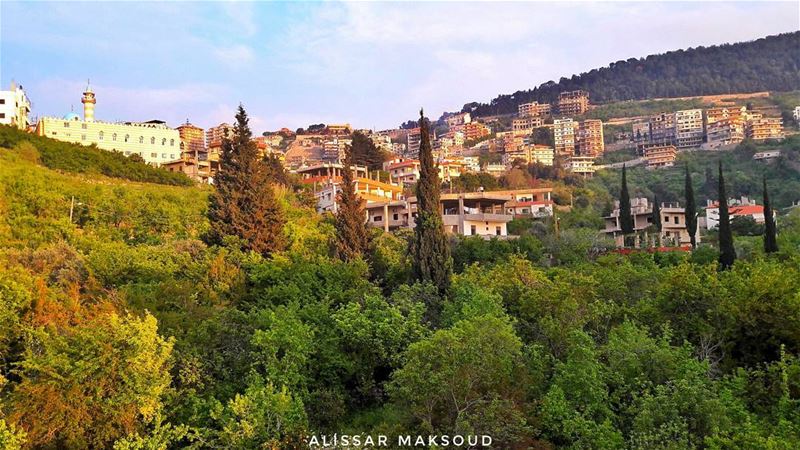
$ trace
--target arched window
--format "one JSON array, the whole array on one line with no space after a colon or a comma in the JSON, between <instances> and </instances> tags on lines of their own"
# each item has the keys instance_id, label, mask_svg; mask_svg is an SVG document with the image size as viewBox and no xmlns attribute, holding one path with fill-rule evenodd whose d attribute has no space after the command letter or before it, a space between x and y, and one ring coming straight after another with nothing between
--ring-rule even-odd
<instances>
[{"instance_id":1,"label":"arched window","mask_svg":"<svg viewBox=\"0 0 800 450\"><path fill-rule=\"evenodd\" d=\"M155 145L155 137L151 137L151 141L150 139L151 145Z\"/></svg>"},{"instance_id":2,"label":"arched window","mask_svg":"<svg viewBox=\"0 0 800 450\"><path fill-rule=\"evenodd\" d=\"M141 136L139 138L139 143L142 144L144 143L144 138L145 137Z\"/></svg>"},{"instance_id":3,"label":"arched window","mask_svg":"<svg viewBox=\"0 0 800 450\"><path fill-rule=\"evenodd\" d=\"M117 140L117 135L118 134L114 133L112 135L112 140L115 141Z\"/></svg>"},{"instance_id":4,"label":"arched window","mask_svg":"<svg viewBox=\"0 0 800 450\"><path fill-rule=\"evenodd\" d=\"M165 146L166 144L166 140L167 142L166 138L162 138L162 146Z\"/></svg>"},{"instance_id":5,"label":"arched window","mask_svg":"<svg viewBox=\"0 0 800 450\"><path fill-rule=\"evenodd\" d=\"M98 135L99 136L99 140L103 140L104 138L104 132L102 131L100 131Z\"/></svg>"},{"instance_id":6,"label":"arched window","mask_svg":"<svg viewBox=\"0 0 800 450\"><path fill-rule=\"evenodd\" d=\"M170 139L170 146L174 146L174 139Z\"/></svg>"},{"instance_id":7,"label":"arched window","mask_svg":"<svg viewBox=\"0 0 800 450\"><path fill-rule=\"evenodd\" d=\"M127 134L126 133L124 140L124 142L129 142L129 140L130 136Z\"/></svg>"}]
</instances>

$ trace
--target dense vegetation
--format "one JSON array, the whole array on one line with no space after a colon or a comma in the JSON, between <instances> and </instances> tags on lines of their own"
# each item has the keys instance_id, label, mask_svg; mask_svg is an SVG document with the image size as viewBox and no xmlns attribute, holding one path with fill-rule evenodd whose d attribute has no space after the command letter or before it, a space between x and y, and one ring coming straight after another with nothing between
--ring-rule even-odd
<instances>
[{"instance_id":1,"label":"dense vegetation","mask_svg":"<svg viewBox=\"0 0 800 450\"><path fill-rule=\"evenodd\" d=\"M173 172L147 165L141 158L137 160L117 152L112 152L100 149L95 146L85 146L63 142L27 133L7 125L0 125L0 148L11 148L23 142L28 142L34 145L43 165L52 169L75 173L83 173L89 175L102 175L136 181L173 185L187 186L192 184L191 180L182 173Z\"/></svg>"},{"instance_id":2,"label":"dense vegetation","mask_svg":"<svg viewBox=\"0 0 800 450\"><path fill-rule=\"evenodd\" d=\"M106 177L60 173L41 166L35 142L0 150L0 448L76 448L156 449L179 448L309 448L301 442L309 434L489 434L502 449L686 449L793 448L800 436L800 211L778 218L778 252L765 257L756 237L736 237L738 259L731 270L718 272L716 249L702 244L695 252L618 255L597 232L596 216L587 214L596 200L586 186L558 187L576 198L573 212L563 214L557 234L552 222L519 221L511 227L524 236L515 240L450 239L454 274L443 294L435 285L414 282L412 233L373 230L365 257L346 261L335 257L335 221L316 214L293 189L275 186L275 198L285 215L285 248L265 256L228 237L216 246L203 244L210 227L205 214L209 189L133 183ZM634 168L627 173L632 196L646 174ZM726 161L726 181L736 193L736 175ZM72 196L76 201L72 222L69 213Z\"/></svg>"},{"instance_id":3,"label":"dense vegetation","mask_svg":"<svg viewBox=\"0 0 800 450\"><path fill-rule=\"evenodd\" d=\"M516 113L519 104L535 101L548 103L556 101L560 92L582 89L589 91L593 103L604 103L616 101L763 91L788 91L800 88L800 31L763 38L749 42L692 48L611 63L608 67L597 69L568 78L562 77L558 82L550 81L532 89L499 96L486 103L472 102L463 106L462 112L470 112L476 116L485 116Z\"/></svg>"}]
</instances>

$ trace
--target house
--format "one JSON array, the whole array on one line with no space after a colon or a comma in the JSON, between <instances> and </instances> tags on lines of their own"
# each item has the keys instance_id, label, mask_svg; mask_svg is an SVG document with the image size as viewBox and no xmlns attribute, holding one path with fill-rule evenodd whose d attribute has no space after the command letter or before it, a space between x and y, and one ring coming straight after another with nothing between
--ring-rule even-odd
<instances>
[{"instance_id":1,"label":"house","mask_svg":"<svg viewBox=\"0 0 800 450\"><path fill-rule=\"evenodd\" d=\"M753 200L744 196L739 199L728 199L728 208L730 220L732 220L736 217L744 217L748 216L754 219L757 224L765 224L764 206L758 204ZM706 210L705 224L708 230L716 229L719 224L719 202L708 200Z\"/></svg>"},{"instance_id":2,"label":"house","mask_svg":"<svg viewBox=\"0 0 800 450\"><path fill-rule=\"evenodd\" d=\"M662 246L684 246L691 243L690 235L686 227L685 209L677 203L660 203L660 215L662 228L659 234ZM655 230L647 230L653 223L653 207L647 198L632 198L631 203L631 211L634 221L634 233L644 234L648 232L655 234ZM604 218L605 225L604 232L612 237L620 248L624 245L624 236L621 230L619 201L616 200L613 212ZM699 227L696 233L696 241L700 242Z\"/></svg>"},{"instance_id":3,"label":"house","mask_svg":"<svg viewBox=\"0 0 800 450\"><path fill-rule=\"evenodd\" d=\"M644 156L648 169L654 169L673 166L677 156L677 148L673 145L649 144L644 147Z\"/></svg>"}]
</instances>

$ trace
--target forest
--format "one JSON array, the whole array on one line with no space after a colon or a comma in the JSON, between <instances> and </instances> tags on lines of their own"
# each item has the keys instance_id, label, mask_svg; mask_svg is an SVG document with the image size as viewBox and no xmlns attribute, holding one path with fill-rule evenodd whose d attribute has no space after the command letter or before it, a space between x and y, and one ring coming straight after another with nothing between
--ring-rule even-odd
<instances>
[{"instance_id":1,"label":"forest","mask_svg":"<svg viewBox=\"0 0 800 450\"><path fill-rule=\"evenodd\" d=\"M557 101L560 92L582 89L588 91L592 103L599 104L621 101L765 91L792 91L800 87L800 32L792 32L763 38L748 42L705 47L698 47L618 61L607 66L569 77L562 77L558 82L549 81L531 89L500 95L487 103L473 102L465 104L461 111L468 112L477 117L516 113L519 104L531 102L550 103Z\"/></svg>"},{"instance_id":2,"label":"forest","mask_svg":"<svg viewBox=\"0 0 800 450\"><path fill-rule=\"evenodd\" d=\"M480 434L493 436L493 449L793 449L800 436L800 209L783 210L778 218L778 251L766 255L757 236L736 236L738 259L729 270L721 270L715 245L701 244L694 252L616 253L591 220L582 219L602 197L620 192L616 177L579 185L559 184L562 200L574 196L577 207L565 216L557 233L550 222L519 224L519 240L488 240L437 235L436 216L423 216L421 230L393 232L364 228L344 215L318 215L302 190L253 155L243 109L237 118L237 136L223 148L223 167L239 165L220 179L216 189L132 178L129 171L87 172L64 163L54 166L46 155L52 142L3 127L0 154L0 449L45 449L308 448L306 437L321 434ZM429 173L417 185L421 208L438 194L438 184L427 184ZM85 148L64 143L59 159L79 158ZM358 214L359 203L343 193L344 210ZM642 175L631 172L631 192L644 186ZM257 205L257 212L243 210L244 203Z\"/></svg>"}]
</instances>

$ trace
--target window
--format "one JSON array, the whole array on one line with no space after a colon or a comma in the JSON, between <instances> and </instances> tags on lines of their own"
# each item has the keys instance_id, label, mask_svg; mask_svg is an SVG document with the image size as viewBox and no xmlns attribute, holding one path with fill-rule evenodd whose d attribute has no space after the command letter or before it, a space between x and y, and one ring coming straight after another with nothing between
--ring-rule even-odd
<instances>
[{"instance_id":1,"label":"window","mask_svg":"<svg viewBox=\"0 0 800 450\"><path fill-rule=\"evenodd\" d=\"M57 132L53 131L52 134L53 135L57 135Z\"/></svg>"},{"instance_id":2,"label":"window","mask_svg":"<svg viewBox=\"0 0 800 450\"><path fill-rule=\"evenodd\" d=\"M471 225L470 228L470 233L471 235L475 235L477 234L477 230L476 225Z\"/></svg>"},{"instance_id":3,"label":"window","mask_svg":"<svg viewBox=\"0 0 800 450\"><path fill-rule=\"evenodd\" d=\"M162 153L162 159L166 159L167 158L167 154L166 153Z\"/></svg>"},{"instance_id":4,"label":"window","mask_svg":"<svg viewBox=\"0 0 800 450\"><path fill-rule=\"evenodd\" d=\"M501 235L501 228L500 226L496 226L496 235Z\"/></svg>"},{"instance_id":5,"label":"window","mask_svg":"<svg viewBox=\"0 0 800 450\"><path fill-rule=\"evenodd\" d=\"M382 216L374 216L373 219L374 222L378 222L382 221Z\"/></svg>"},{"instance_id":6,"label":"window","mask_svg":"<svg viewBox=\"0 0 800 450\"><path fill-rule=\"evenodd\" d=\"M151 153L151 158L155 158L154 159L158 157L158 154L156 153Z\"/></svg>"},{"instance_id":7,"label":"window","mask_svg":"<svg viewBox=\"0 0 800 450\"><path fill-rule=\"evenodd\" d=\"M394 215L393 213L393 220L397 221L398 219L399 221L399 214L395 213Z\"/></svg>"},{"instance_id":8,"label":"window","mask_svg":"<svg viewBox=\"0 0 800 450\"><path fill-rule=\"evenodd\" d=\"M669 216L665 216L665 220L664 221L665 223L669 223L670 222L670 218Z\"/></svg>"},{"instance_id":9,"label":"window","mask_svg":"<svg viewBox=\"0 0 800 450\"><path fill-rule=\"evenodd\" d=\"M174 139L170 139L170 146L174 146Z\"/></svg>"},{"instance_id":10,"label":"window","mask_svg":"<svg viewBox=\"0 0 800 450\"><path fill-rule=\"evenodd\" d=\"M4 118L3 119L5 118L5 113L0 113L0 118Z\"/></svg>"},{"instance_id":11,"label":"window","mask_svg":"<svg viewBox=\"0 0 800 450\"><path fill-rule=\"evenodd\" d=\"M130 137L130 136L126 134L124 138L124 142L128 142Z\"/></svg>"},{"instance_id":12,"label":"window","mask_svg":"<svg viewBox=\"0 0 800 450\"><path fill-rule=\"evenodd\" d=\"M167 142L166 138L163 138L162 141L162 146L165 146L166 144L166 140Z\"/></svg>"},{"instance_id":13,"label":"window","mask_svg":"<svg viewBox=\"0 0 800 450\"><path fill-rule=\"evenodd\" d=\"M0 104L5 104L5 99L0 99Z\"/></svg>"},{"instance_id":14,"label":"window","mask_svg":"<svg viewBox=\"0 0 800 450\"><path fill-rule=\"evenodd\" d=\"M150 139L151 145L155 145L155 137L151 137L151 141Z\"/></svg>"},{"instance_id":15,"label":"window","mask_svg":"<svg viewBox=\"0 0 800 450\"><path fill-rule=\"evenodd\" d=\"M87 129L87 124L83 123L81 126L82 129Z\"/></svg>"},{"instance_id":16,"label":"window","mask_svg":"<svg viewBox=\"0 0 800 450\"><path fill-rule=\"evenodd\" d=\"M112 141L116 141L117 139L117 135L118 134L114 133L112 135Z\"/></svg>"},{"instance_id":17,"label":"window","mask_svg":"<svg viewBox=\"0 0 800 450\"><path fill-rule=\"evenodd\" d=\"M141 136L139 138L139 143L142 144L144 143L144 138L145 137ZM126 141L127 143L127 138Z\"/></svg>"},{"instance_id":18,"label":"window","mask_svg":"<svg viewBox=\"0 0 800 450\"><path fill-rule=\"evenodd\" d=\"M674 219L675 224L679 224L680 222L679 218L680 219L679 215L678 217L677 215Z\"/></svg>"},{"instance_id":19,"label":"window","mask_svg":"<svg viewBox=\"0 0 800 450\"><path fill-rule=\"evenodd\" d=\"M176 159L174 154L170 154L170 159L174 160L175 159Z\"/></svg>"},{"instance_id":20,"label":"window","mask_svg":"<svg viewBox=\"0 0 800 450\"><path fill-rule=\"evenodd\" d=\"M82 134L81 136L81 140L84 140L85 142L86 138L86 134Z\"/></svg>"},{"instance_id":21,"label":"window","mask_svg":"<svg viewBox=\"0 0 800 450\"><path fill-rule=\"evenodd\" d=\"M64 122L64 126L65 128L69 128L70 126L69 122Z\"/></svg>"},{"instance_id":22,"label":"window","mask_svg":"<svg viewBox=\"0 0 800 450\"><path fill-rule=\"evenodd\" d=\"M102 131L101 130L98 134L98 139L102 141L104 138L104 132Z\"/></svg>"}]
</instances>

